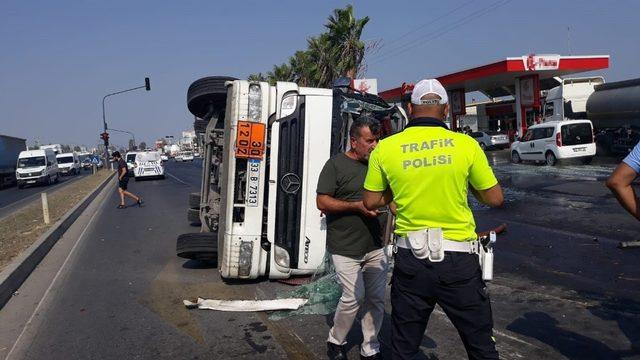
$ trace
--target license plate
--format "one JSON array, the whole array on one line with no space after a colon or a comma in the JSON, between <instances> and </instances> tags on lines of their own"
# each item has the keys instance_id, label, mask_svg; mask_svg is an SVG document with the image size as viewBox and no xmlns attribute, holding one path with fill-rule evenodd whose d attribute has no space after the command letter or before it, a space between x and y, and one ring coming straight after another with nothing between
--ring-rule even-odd
<instances>
[{"instance_id":1,"label":"license plate","mask_svg":"<svg viewBox=\"0 0 640 360\"><path fill-rule=\"evenodd\" d=\"M27 184L34 184L37 182L34 180L29 180L31 181L27 181Z\"/></svg>"},{"instance_id":2,"label":"license plate","mask_svg":"<svg viewBox=\"0 0 640 360\"><path fill-rule=\"evenodd\" d=\"M573 151L576 152L582 152L586 151L586 147L581 147L579 148L573 148Z\"/></svg>"},{"instance_id":3,"label":"license plate","mask_svg":"<svg viewBox=\"0 0 640 360\"><path fill-rule=\"evenodd\" d=\"M259 191L260 186L259 182L260 172L260 160L250 159L248 161L248 176L247 197L246 206L251 207L258 207Z\"/></svg>"},{"instance_id":4,"label":"license plate","mask_svg":"<svg viewBox=\"0 0 640 360\"><path fill-rule=\"evenodd\" d=\"M145 168L145 171L154 171L157 169L153 168Z\"/></svg>"}]
</instances>

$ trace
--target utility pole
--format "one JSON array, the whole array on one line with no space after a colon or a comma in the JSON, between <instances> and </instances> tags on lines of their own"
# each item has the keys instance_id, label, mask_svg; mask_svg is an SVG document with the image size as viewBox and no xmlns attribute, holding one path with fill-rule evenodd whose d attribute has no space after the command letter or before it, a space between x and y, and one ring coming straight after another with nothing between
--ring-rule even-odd
<instances>
[{"instance_id":1,"label":"utility pole","mask_svg":"<svg viewBox=\"0 0 640 360\"><path fill-rule=\"evenodd\" d=\"M107 132L108 128L106 120L105 109L105 102L106 98L112 96L144 88L145 88L147 92L151 90L149 77L145 77L145 85L132 88L112 93L105 95L102 100L102 109L103 123L104 133L100 136L104 140L105 150L105 162L108 162L109 158L109 148L108 150L109 142L109 137Z\"/></svg>"}]
</instances>

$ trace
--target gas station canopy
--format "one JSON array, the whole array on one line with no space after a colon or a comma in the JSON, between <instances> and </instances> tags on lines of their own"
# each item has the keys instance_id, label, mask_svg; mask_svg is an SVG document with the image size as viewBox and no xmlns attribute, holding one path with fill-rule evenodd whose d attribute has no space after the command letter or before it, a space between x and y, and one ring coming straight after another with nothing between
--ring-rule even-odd
<instances>
[{"instance_id":1,"label":"gas station canopy","mask_svg":"<svg viewBox=\"0 0 640 360\"><path fill-rule=\"evenodd\" d=\"M541 55L527 55L519 57L510 57L504 60L473 68L441 76L437 78L448 91L455 90L462 90L466 92L480 91L490 98L495 98L505 96L515 96L516 79L533 75L537 75L539 79L540 90L547 90L561 84L554 78L566 75L609 68L609 55L577 56ZM389 102L399 102L402 94L402 86L382 92L378 95Z\"/></svg>"}]
</instances>

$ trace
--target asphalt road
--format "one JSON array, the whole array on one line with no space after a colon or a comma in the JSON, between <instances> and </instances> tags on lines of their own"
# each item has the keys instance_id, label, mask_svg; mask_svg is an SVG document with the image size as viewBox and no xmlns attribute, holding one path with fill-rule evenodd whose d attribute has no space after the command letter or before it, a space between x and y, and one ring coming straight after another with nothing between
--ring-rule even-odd
<instances>
[{"instance_id":1,"label":"asphalt road","mask_svg":"<svg viewBox=\"0 0 640 360\"><path fill-rule=\"evenodd\" d=\"M24 205L35 199L43 192L49 193L69 184L90 173L89 171L81 171L79 175L75 176L61 176L59 183L50 185L33 185L20 189L17 186L7 187L0 189L0 219Z\"/></svg>"},{"instance_id":2,"label":"asphalt road","mask_svg":"<svg viewBox=\"0 0 640 360\"><path fill-rule=\"evenodd\" d=\"M195 297L237 299L271 298L292 288L273 282L226 283L221 281L216 270L175 256L175 240L178 234L199 230L186 224L187 194L199 190L200 163L177 163L169 162L166 179L130 183L130 190L144 196L145 206L117 210L115 191L97 211L95 220L87 226L68 262L49 286L53 289L44 299L25 299L23 305L13 300L0 313L13 309L39 306L31 317L31 321L15 346L0 348L0 358L13 348L11 359L122 359L195 358L236 359L324 358L326 336L332 316L305 315L274 321L259 313L227 313L185 309L181 300ZM492 300L498 349L503 359L640 359L640 249L621 250L616 247L618 241L636 239L638 224L623 212L601 182L615 165L605 162L583 167L568 165L551 168L528 164L510 165L506 152L489 152L489 157L505 189L507 204L503 209L488 209L472 202L480 231L506 222L508 231L499 236L496 251L496 278L489 286ZM455 331L441 311L435 310L421 346L427 359L465 359L464 351ZM388 358L389 320L387 315L381 335L384 356ZM358 329L356 324L350 343L350 358L357 358Z\"/></svg>"}]
</instances>

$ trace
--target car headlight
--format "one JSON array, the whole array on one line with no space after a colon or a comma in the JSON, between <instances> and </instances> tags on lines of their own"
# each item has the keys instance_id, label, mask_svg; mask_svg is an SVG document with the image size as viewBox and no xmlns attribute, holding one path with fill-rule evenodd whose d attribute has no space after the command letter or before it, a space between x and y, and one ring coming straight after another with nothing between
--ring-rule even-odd
<instances>
[{"instance_id":1,"label":"car headlight","mask_svg":"<svg viewBox=\"0 0 640 360\"><path fill-rule=\"evenodd\" d=\"M294 113L295 110L297 105L297 97L296 93L286 94L282 101L281 106L281 116L279 117L283 118L288 116Z\"/></svg>"},{"instance_id":2,"label":"car headlight","mask_svg":"<svg viewBox=\"0 0 640 360\"><path fill-rule=\"evenodd\" d=\"M251 268L252 259L253 251L253 242L247 241L242 241L240 245L239 257L238 272L238 276L249 276Z\"/></svg>"},{"instance_id":3,"label":"car headlight","mask_svg":"<svg viewBox=\"0 0 640 360\"><path fill-rule=\"evenodd\" d=\"M289 268L290 266L290 258L289 254L287 250L276 245L274 247L274 258L276 263L282 267Z\"/></svg>"},{"instance_id":4,"label":"car headlight","mask_svg":"<svg viewBox=\"0 0 640 360\"><path fill-rule=\"evenodd\" d=\"M248 116L250 121L256 122L260 122L262 109L261 106L262 95L261 88L259 84L256 83L249 86L248 103Z\"/></svg>"}]
</instances>

